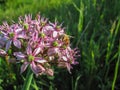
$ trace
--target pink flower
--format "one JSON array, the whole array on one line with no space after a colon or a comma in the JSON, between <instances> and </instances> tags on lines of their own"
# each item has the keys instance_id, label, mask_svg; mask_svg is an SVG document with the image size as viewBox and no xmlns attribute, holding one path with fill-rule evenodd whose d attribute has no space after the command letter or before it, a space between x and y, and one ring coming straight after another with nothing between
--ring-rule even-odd
<instances>
[{"instance_id":1,"label":"pink flower","mask_svg":"<svg viewBox=\"0 0 120 90\"><path fill-rule=\"evenodd\" d=\"M17 25L19 24L14 24L10 26L6 23L5 22L6 25L3 24L2 28L0 28L1 29L1 33L4 35L4 39L5 37L7 42L6 43L6 50L7 52L10 47L12 43L14 43L12 44L18 48L21 48L21 43L19 39L17 38L25 38L25 36L22 32L22 28Z\"/></svg>"},{"instance_id":2,"label":"pink flower","mask_svg":"<svg viewBox=\"0 0 120 90\"><path fill-rule=\"evenodd\" d=\"M47 20L49 19L44 18L39 15L37 15L35 19L32 19L32 15L25 15L25 18L20 17L18 23L15 23L11 25L7 25L9 24L5 22L0 27L0 56L10 55L10 62L21 62L23 63L21 67L21 73L22 73L27 69L28 65L36 75L40 75L45 74L52 76L53 76L54 72L53 69L51 69L53 65L65 68L71 73L72 65L75 65L79 63L76 60L76 59L79 55L77 54L79 53L77 49L71 49L70 44L70 37L66 34L65 33L65 28L62 28L62 24L58 25L58 22L52 23ZM8 53L8 51L11 46L11 53ZM17 47L19 49L17 49L13 47Z\"/></svg>"},{"instance_id":3,"label":"pink flower","mask_svg":"<svg viewBox=\"0 0 120 90\"><path fill-rule=\"evenodd\" d=\"M46 69L46 74L50 75L48 76L53 76L54 74L53 70L51 69Z\"/></svg>"},{"instance_id":4,"label":"pink flower","mask_svg":"<svg viewBox=\"0 0 120 90\"><path fill-rule=\"evenodd\" d=\"M44 72L45 68L44 70L44 67L41 65L47 61L41 57L37 57L38 54L40 53L41 49L40 47L34 49L34 51L32 51L32 49L30 45L28 45L26 50L26 54L24 54L21 52L15 52L14 55L15 56L20 60L24 60L24 62L22 66L21 67L21 73L23 73L26 69L28 66L29 64L31 68L34 73L36 74Z\"/></svg>"},{"instance_id":5,"label":"pink flower","mask_svg":"<svg viewBox=\"0 0 120 90\"><path fill-rule=\"evenodd\" d=\"M76 65L74 64L78 64L78 61L77 63L75 59L77 59L75 57L80 55L77 55L78 51L72 50L69 46L67 47L65 48L67 49L62 49L61 52L62 52L60 56L59 55L58 64L59 67L64 67L65 68L66 67L71 74L70 68L71 69L72 68L71 64Z\"/></svg>"}]
</instances>

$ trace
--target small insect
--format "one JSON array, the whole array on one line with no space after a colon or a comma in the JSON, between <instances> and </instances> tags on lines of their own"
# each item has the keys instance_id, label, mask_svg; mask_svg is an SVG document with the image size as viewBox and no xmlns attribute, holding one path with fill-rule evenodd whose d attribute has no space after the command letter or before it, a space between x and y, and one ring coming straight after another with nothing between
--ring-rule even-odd
<instances>
[{"instance_id":1,"label":"small insect","mask_svg":"<svg viewBox=\"0 0 120 90\"><path fill-rule=\"evenodd\" d=\"M64 34L60 36L60 38L64 43L64 45L68 46L70 43L70 38L71 36Z\"/></svg>"}]
</instances>

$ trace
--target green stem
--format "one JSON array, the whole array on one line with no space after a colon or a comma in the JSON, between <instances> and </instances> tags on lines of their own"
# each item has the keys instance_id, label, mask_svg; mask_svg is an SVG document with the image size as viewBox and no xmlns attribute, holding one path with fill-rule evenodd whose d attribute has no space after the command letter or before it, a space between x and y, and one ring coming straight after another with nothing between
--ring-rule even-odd
<instances>
[{"instance_id":1,"label":"green stem","mask_svg":"<svg viewBox=\"0 0 120 90\"><path fill-rule=\"evenodd\" d=\"M120 58L120 45L119 43L119 48L118 55L119 53L118 57L118 61L116 63L114 76L112 86L112 90L115 90L115 85L118 73L119 66Z\"/></svg>"},{"instance_id":2,"label":"green stem","mask_svg":"<svg viewBox=\"0 0 120 90\"><path fill-rule=\"evenodd\" d=\"M119 65L119 59L116 64L115 70L114 77L112 85L112 90L116 89L115 88L115 85L117 77Z\"/></svg>"},{"instance_id":3,"label":"green stem","mask_svg":"<svg viewBox=\"0 0 120 90\"><path fill-rule=\"evenodd\" d=\"M33 73L29 67L29 69L27 73L26 77L22 90L30 90L30 86L33 78Z\"/></svg>"}]
</instances>

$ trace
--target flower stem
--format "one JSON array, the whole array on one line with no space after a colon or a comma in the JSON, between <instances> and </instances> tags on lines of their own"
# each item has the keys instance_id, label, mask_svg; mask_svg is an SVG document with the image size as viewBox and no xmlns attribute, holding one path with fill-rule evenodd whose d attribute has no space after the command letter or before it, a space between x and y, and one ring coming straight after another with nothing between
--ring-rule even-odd
<instances>
[{"instance_id":1,"label":"flower stem","mask_svg":"<svg viewBox=\"0 0 120 90\"><path fill-rule=\"evenodd\" d=\"M30 90L30 86L33 78L33 73L29 67L29 69L27 73L26 77L22 90Z\"/></svg>"}]
</instances>

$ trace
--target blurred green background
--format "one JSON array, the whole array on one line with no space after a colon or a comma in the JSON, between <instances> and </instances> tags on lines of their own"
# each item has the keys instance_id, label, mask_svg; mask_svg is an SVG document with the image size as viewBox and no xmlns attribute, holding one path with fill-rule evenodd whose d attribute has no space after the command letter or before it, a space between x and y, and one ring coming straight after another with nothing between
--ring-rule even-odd
<instances>
[{"instance_id":1,"label":"blurred green background","mask_svg":"<svg viewBox=\"0 0 120 90\"><path fill-rule=\"evenodd\" d=\"M0 0L0 23L1 25L3 21L6 21L10 23L13 21L17 22L19 16L23 16L26 14L32 14L34 18L39 12L41 16L49 18L50 21L53 22L56 20L60 23L63 23L63 27L66 27L66 33L74 37L75 38L71 38L71 47L73 48L77 47L80 49L80 53L81 57L78 58L78 60L79 64L74 66L73 65L72 74L69 74L67 70L59 69L55 68L55 74L53 77L45 76L34 77L34 78L31 85L31 90L120 90L120 0ZM20 75L20 65L18 64L10 64L0 58L0 90L21 90L21 88L25 79L24 76L25 78L26 73Z\"/></svg>"}]
</instances>

